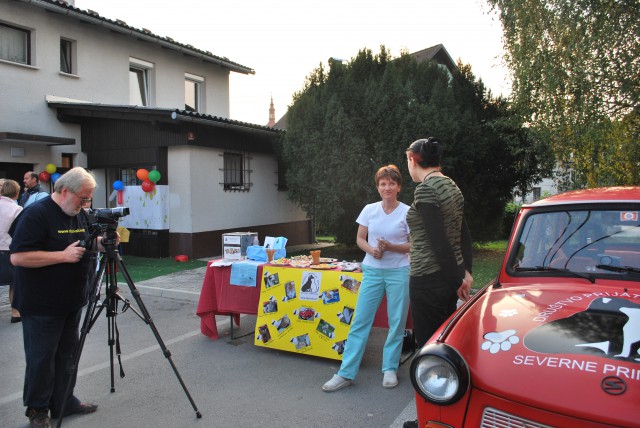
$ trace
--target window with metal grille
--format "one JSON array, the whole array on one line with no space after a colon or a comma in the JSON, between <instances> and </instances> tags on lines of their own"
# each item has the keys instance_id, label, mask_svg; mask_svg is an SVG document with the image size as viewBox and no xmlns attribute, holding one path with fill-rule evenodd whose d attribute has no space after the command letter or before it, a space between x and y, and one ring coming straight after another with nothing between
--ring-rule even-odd
<instances>
[{"instance_id":1,"label":"window with metal grille","mask_svg":"<svg viewBox=\"0 0 640 428\"><path fill-rule=\"evenodd\" d=\"M222 154L223 158L223 175L224 179L223 186L224 190L241 191L249 191L251 184L250 180L249 155L235 152L225 152Z\"/></svg>"}]
</instances>

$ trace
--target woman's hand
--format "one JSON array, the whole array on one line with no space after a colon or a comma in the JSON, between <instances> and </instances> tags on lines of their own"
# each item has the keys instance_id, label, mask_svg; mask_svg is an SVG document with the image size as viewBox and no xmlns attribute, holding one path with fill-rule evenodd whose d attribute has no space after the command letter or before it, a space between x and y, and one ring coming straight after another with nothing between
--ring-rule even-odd
<instances>
[{"instance_id":1,"label":"woman's hand","mask_svg":"<svg viewBox=\"0 0 640 428\"><path fill-rule=\"evenodd\" d=\"M474 281L472 276L469 272L465 270L465 276L463 280L461 285L457 291L457 295L459 299L465 301L470 298L470 291Z\"/></svg>"}]
</instances>

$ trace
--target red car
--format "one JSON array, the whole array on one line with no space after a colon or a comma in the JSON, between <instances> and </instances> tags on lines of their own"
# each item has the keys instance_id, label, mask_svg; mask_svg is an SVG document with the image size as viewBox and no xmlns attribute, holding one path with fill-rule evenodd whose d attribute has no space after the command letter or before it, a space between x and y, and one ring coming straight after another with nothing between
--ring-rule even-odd
<instances>
[{"instance_id":1,"label":"red car","mask_svg":"<svg viewBox=\"0 0 640 428\"><path fill-rule=\"evenodd\" d=\"M419 427L583 428L598 427L640 427L640 187L617 187L573 191L525 205L517 216L499 276L480 290L442 325L411 363L411 379L416 392Z\"/></svg>"}]
</instances>

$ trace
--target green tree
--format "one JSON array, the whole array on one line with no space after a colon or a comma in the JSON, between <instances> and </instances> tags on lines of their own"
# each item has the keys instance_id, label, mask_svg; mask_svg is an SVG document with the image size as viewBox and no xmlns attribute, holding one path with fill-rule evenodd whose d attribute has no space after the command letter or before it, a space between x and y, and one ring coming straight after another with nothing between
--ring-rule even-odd
<instances>
[{"instance_id":1,"label":"green tree","mask_svg":"<svg viewBox=\"0 0 640 428\"><path fill-rule=\"evenodd\" d=\"M640 168L638 117L640 112L640 2L635 0L486 0L491 8L498 12L503 26L506 63L513 75L513 100L516 107L524 116L526 121L551 143L558 163L571 169L572 175L565 177L561 184L565 188L618 184L640 184L637 172Z\"/></svg>"},{"instance_id":2,"label":"green tree","mask_svg":"<svg viewBox=\"0 0 640 428\"><path fill-rule=\"evenodd\" d=\"M379 54L373 55L371 50L363 49L348 63L329 60L328 71L322 63L309 75L302 90L294 95L294 101L288 112L288 129L281 142L281 155L286 165L289 196L311 215L326 229L334 232L340 242L354 243L357 226L355 219L365 204L380 200L373 179L376 170L382 165L395 164L403 171L404 185L399 199L411 204L414 189L406 167L405 149L416 139L431 136L439 137L445 143L444 172L454 179L465 195L467 216L474 238L480 240L494 238L500 231L502 212L515 187L526 189L541 177L541 153L545 153L545 147L523 126L504 100L491 98L481 81L476 81L469 66L459 64L460 71L451 75L433 62L419 62L405 53L394 60L383 46Z\"/></svg>"}]
</instances>

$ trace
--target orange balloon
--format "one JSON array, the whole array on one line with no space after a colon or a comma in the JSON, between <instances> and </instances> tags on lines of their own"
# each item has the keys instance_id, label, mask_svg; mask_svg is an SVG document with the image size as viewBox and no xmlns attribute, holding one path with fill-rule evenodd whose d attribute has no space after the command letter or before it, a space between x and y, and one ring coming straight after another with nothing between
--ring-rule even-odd
<instances>
[{"instance_id":1,"label":"orange balloon","mask_svg":"<svg viewBox=\"0 0 640 428\"><path fill-rule=\"evenodd\" d=\"M148 178L148 174L149 174L148 170L141 168L142 169L138 169L136 174L138 179L142 181L147 180Z\"/></svg>"}]
</instances>

